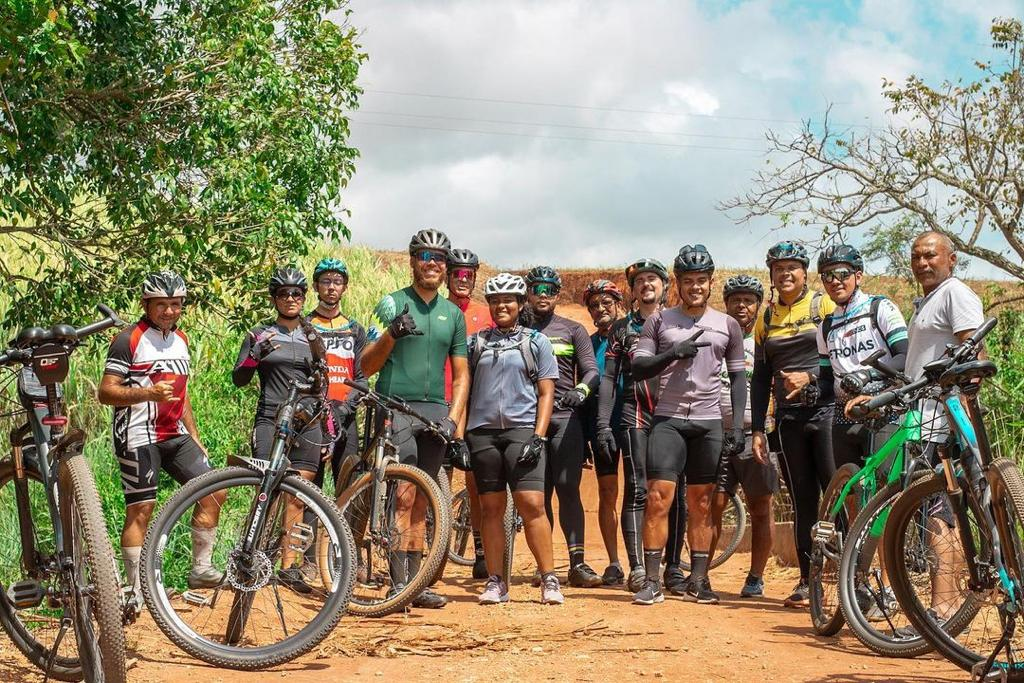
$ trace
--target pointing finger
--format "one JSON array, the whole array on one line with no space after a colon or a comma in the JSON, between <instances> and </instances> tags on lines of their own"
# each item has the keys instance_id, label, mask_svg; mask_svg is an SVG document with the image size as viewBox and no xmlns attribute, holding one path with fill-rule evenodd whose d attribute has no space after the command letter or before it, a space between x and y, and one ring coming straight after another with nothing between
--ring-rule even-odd
<instances>
[{"instance_id":1,"label":"pointing finger","mask_svg":"<svg viewBox=\"0 0 1024 683\"><path fill-rule=\"evenodd\" d=\"M691 341L695 340L701 336L704 332L704 328L698 328L697 332L692 336L690 338Z\"/></svg>"}]
</instances>

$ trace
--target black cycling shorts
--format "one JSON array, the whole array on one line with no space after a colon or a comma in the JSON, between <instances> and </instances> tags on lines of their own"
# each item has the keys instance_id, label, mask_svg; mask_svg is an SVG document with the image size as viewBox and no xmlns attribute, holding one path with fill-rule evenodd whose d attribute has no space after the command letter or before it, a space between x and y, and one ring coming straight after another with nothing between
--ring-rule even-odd
<instances>
[{"instance_id":1,"label":"black cycling shorts","mask_svg":"<svg viewBox=\"0 0 1024 683\"><path fill-rule=\"evenodd\" d=\"M400 463L416 466L432 478L436 478L445 457L447 449L446 443L434 433L428 431L423 423L397 411L393 415L393 427L392 440L398 451ZM431 402L408 402L409 407L429 420L436 423L448 416L448 405Z\"/></svg>"},{"instance_id":2,"label":"black cycling shorts","mask_svg":"<svg viewBox=\"0 0 1024 683\"><path fill-rule=\"evenodd\" d=\"M504 492L507 486L511 491L544 491L546 460L546 453L533 466L527 467L517 463L524 443L528 442L535 432L533 427L517 427L508 429L492 429L478 428L467 433L467 440L471 453L472 470L478 491L482 494Z\"/></svg>"},{"instance_id":3,"label":"black cycling shorts","mask_svg":"<svg viewBox=\"0 0 1024 683\"><path fill-rule=\"evenodd\" d=\"M754 458L749 436L747 446L743 453L732 456L721 455L717 483L718 490L734 496L738 485L742 485L744 493L747 497L758 497L775 494L780 490L777 457L775 453L769 452L768 464L762 464Z\"/></svg>"},{"instance_id":4,"label":"black cycling shorts","mask_svg":"<svg viewBox=\"0 0 1024 683\"><path fill-rule=\"evenodd\" d=\"M286 454L293 469L315 473L320 469L323 458L330 446L330 437L324 434L320 422L317 420L307 426L294 440L291 450ZM253 456L258 459L269 460L276 434L276 422L274 418L258 416L255 421L251 441Z\"/></svg>"},{"instance_id":5,"label":"black cycling shorts","mask_svg":"<svg viewBox=\"0 0 1024 683\"><path fill-rule=\"evenodd\" d=\"M134 449L116 453L120 466L122 484L127 506L140 503L155 502L160 470L164 470L181 485L211 470L206 455L190 434L184 434L157 443L145 445Z\"/></svg>"},{"instance_id":6,"label":"black cycling shorts","mask_svg":"<svg viewBox=\"0 0 1024 683\"><path fill-rule=\"evenodd\" d=\"M863 466L866 460L884 444L898 430L898 425L891 423L884 424L879 430L873 433L866 424L835 421L832 426L832 448L835 465L837 469L848 463L854 464L859 468ZM886 461L875 475L884 478L888 471L891 462Z\"/></svg>"},{"instance_id":7,"label":"black cycling shorts","mask_svg":"<svg viewBox=\"0 0 1024 683\"><path fill-rule=\"evenodd\" d=\"M621 451L616 440L616 448L606 457L602 455L597 445L596 441L591 441L587 444L593 456L595 472L597 477L614 476L618 474Z\"/></svg>"},{"instance_id":8,"label":"black cycling shorts","mask_svg":"<svg viewBox=\"0 0 1024 683\"><path fill-rule=\"evenodd\" d=\"M678 482L685 477L686 483L697 485L711 484L716 481L723 439L722 420L693 420L656 416L651 431L647 452L647 481L660 480Z\"/></svg>"}]
</instances>

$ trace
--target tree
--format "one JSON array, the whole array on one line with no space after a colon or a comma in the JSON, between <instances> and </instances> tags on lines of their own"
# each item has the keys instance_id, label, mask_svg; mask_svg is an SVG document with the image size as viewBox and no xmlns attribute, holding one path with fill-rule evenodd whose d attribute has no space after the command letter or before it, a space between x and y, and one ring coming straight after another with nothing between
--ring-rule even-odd
<instances>
[{"instance_id":1,"label":"tree","mask_svg":"<svg viewBox=\"0 0 1024 683\"><path fill-rule=\"evenodd\" d=\"M934 89L913 75L900 87L886 80L882 91L891 104L891 113L907 123L891 122L885 130L835 130L828 116L819 128L808 122L794 140L769 131L770 167L754 177L752 191L719 204L721 209L737 214L739 223L765 215L819 229L825 240L844 239L853 228L868 228L880 245L897 240L907 225L917 224L948 236L959 251L992 264L1015 279L1024 280L1024 110L1022 94L1022 25L1016 20L994 20L991 31L994 43L1006 56L1005 64L979 63L980 77L970 84L946 82Z\"/></svg>"},{"instance_id":2,"label":"tree","mask_svg":"<svg viewBox=\"0 0 1024 683\"><path fill-rule=\"evenodd\" d=\"M124 306L135 299L144 272L167 267L179 270L190 284L190 298L208 302L242 325L272 265L302 255L314 239L348 237L340 195L353 171L357 152L348 146L348 112L358 105L357 75L363 59L351 25L327 22L324 16L346 1L284 0L70 0L61 4L43 0L0 0L0 291L12 299L8 323L83 317L97 300Z\"/></svg>"}]
</instances>

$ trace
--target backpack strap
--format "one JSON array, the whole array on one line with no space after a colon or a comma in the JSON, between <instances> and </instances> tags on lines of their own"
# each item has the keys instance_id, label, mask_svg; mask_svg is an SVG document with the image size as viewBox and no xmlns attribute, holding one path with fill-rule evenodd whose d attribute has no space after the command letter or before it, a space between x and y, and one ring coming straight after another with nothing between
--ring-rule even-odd
<instances>
[{"instance_id":1,"label":"backpack strap","mask_svg":"<svg viewBox=\"0 0 1024 683\"><path fill-rule=\"evenodd\" d=\"M534 338L539 333L535 330L530 330L530 334L523 334L518 346L523 359L527 374L533 384L536 385L539 380L539 376L538 363L534 346Z\"/></svg>"},{"instance_id":2,"label":"backpack strap","mask_svg":"<svg viewBox=\"0 0 1024 683\"><path fill-rule=\"evenodd\" d=\"M826 344L828 343L829 335L834 323L834 313L830 313L825 316L821 322L821 331Z\"/></svg>"},{"instance_id":3,"label":"backpack strap","mask_svg":"<svg viewBox=\"0 0 1024 683\"><path fill-rule=\"evenodd\" d=\"M473 335L470 345L469 368L472 374L474 372L484 352L484 347L488 340L486 334L487 330L482 330Z\"/></svg>"},{"instance_id":4,"label":"backpack strap","mask_svg":"<svg viewBox=\"0 0 1024 683\"><path fill-rule=\"evenodd\" d=\"M886 346L889 350L891 356L892 354L892 349L889 344L888 340L881 330L878 318L880 306L882 302L886 297L879 295L871 296L870 309L870 318L876 330Z\"/></svg>"},{"instance_id":5,"label":"backpack strap","mask_svg":"<svg viewBox=\"0 0 1024 683\"><path fill-rule=\"evenodd\" d=\"M810 304L810 317L816 326L822 324L823 320L821 313L821 301L823 293L819 291L815 291Z\"/></svg>"}]
</instances>

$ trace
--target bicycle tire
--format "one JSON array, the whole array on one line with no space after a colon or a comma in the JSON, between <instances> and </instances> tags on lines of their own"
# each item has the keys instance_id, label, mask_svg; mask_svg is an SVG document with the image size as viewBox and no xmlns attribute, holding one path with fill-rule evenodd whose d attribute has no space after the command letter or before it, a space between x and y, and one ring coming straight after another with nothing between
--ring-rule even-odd
<instances>
[{"instance_id":1,"label":"bicycle tire","mask_svg":"<svg viewBox=\"0 0 1024 683\"><path fill-rule=\"evenodd\" d=\"M262 480L262 474L245 467L226 467L208 472L188 482L172 495L151 523L144 542L140 562L142 573L142 592L154 622L169 639L188 654L216 666L240 670L258 670L290 661L311 650L330 634L345 613L354 584L354 546L349 529L337 507L318 487L294 473L287 474L279 485L279 493L299 497L305 505L315 507L318 520L329 522L337 560L335 582L319 610L306 626L282 640L266 646L243 648L217 643L201 636L187 626L171 606L171 596L161 582L164 574L164 554L170 533L198 501L216 492L245 487L257 490Z\"/></svg>"},{"instance_id":2,"label":"bicycle tire","mask_svg":"<svg viewBox=\"0 0 1024 683\"><path fill-rule=\"evenodd\" d=\"M449 512L451 516L452 504L451 490L446 471L443 467L438 470L437 481L442 497L442 504ZM446 570L449 557L449 552L445 552L432 581L430 585L433 585L441 581ZM446 544L446 551L450 546L450 539ZM432 519L428 519L428 524L434 523ZM451 530L449 528L449 538L451 534Z\"/></svg>"},{"instance_id":3,"label":"bicycle tire","mask_svg":"<svg viewBox=\"0 0 1024 683\"><path fill-rule=\"evenodd\" d=\"M738 491L728 495L730 499L723 513L723 529L726 528L726 521L730 519L735 520L731 527L733 531L727 539L720 537L716 552L709 565L710 569L717 568L726 562L736 551L742 541L748 523L745 505ZM690 571L688 538L684 532L683 547L680 560L680 567L685 571ZM722 540L726 541L723 547Z\"/></svg>"},{"instance_id":4,"label":"bicycle tire","mask_svg":"<svg viewBox=\"0 0 1024 683\"><path fill-rule=\"evenodd\" d=\"M449 507L442 504L442 494L437 482L416 466L392 463L386 466L382 480L384 484L404 481L415 485L426 497L427 507L433 515L432 537L426 554L421 560L420 571L398 591L380 601L369 601L355 594L349 605L349 613L362 617L381 617L405 609L430 583L447 553L451 524ZM369 471L358 477L338 498L338 507L346 518L358 512L349 509L352 503L370 487L375 475ZM362 548L366 542L372 544L374 539L365 539L362 527L367 522L364 518L359 524L351 524L357 548ZM360 580L369 581L371 577L363 577L364 568L359 568Z\"/></svg>"},{"instance_id":5,"label":"bicycle tire","mask_svg":"<svg viewBox=\"0 0 1024 683\"><path fill-rule=\"evenodd\" d=\"M893 590L901 607L917 631L932 644L937 652L965 671L969 671L987 656L973 651L956 640L964 631L970 639L970 630L985 604L982 594L968 590L962 591L964 602L975 613L965 625L956 624L947 631L927 615L926 608L918 598L904 562L895 560L904 558L906 531L923 502L934 496L944 494L947 489L944 474L936 473L912 483L894 504L885 528L884 541L885 557ZM978 510L973 496L965 494L964 499L975 519L983 519ZM1014 670L1007 668L1007 680L1024 682L1024 670ZM986 554L991 544L979 533L978 538L982 543L979 554ZM967 484L961 477L961 486L966 488ZM957 613L964 610L963 604Z\"/></svg>"},{"instance_id":6,"label":"bicycle tire","mask_svg":"<svg viewBox=\"0 0 1024 683\"><path fill-rule=\"evenodd\" d=\"M463 489L452 497L452 529L448 555L448 560L459 566L472 566L475 562L475 549L473 542L468 489ZM467 548L471 551L471 555L466 557Z\"/></svg>"},{"instance_id":7,"label":"bicycle tire","mask_svg":"<svg viewBox=\"0 0 1024 683\"><path fill-rule=\"evenodd\" d=\"M514 500L511 492L506 488L506 504L503 516L503 522L505 541L503 555L503 576L507 586L512 586L512 575L514 559L515 542L517 534L516 513Z\"/></svg>"},{"instance_id":8,"label":"bicycle tire","mask_svg":"<svg viewBox=\"0 0 1024 683\"><path fill-rule=\"evenodd\" d=\"M845 486L861 469L850 462L837 469L820 500L818 518L819 522L827 522L834 525L834 533L828 542L814 539L811 553L809 578L810 614L813 628L818 635L831 636L839 632L844 622L844 617L840 604L838 579L840 559L843 548L843 539L858 511L860 495L858 491L852 490L846 498L841 512L834 514L831 511L838 501Z\"/></svg>"},{"instance_id":9,"label":"bicycle tire","mask_svg":"<svg viewBox=\"0 0 1024 683\"><path fill-rule=\"evenodd\" d=\"M123 683L127 680L123 611L119 578L99 496L91 470L80 452L71 452L61 458L57 468L57 487L65 542L71 544L74 569L77 575L88 569L89 595L75 594L72 609L84 677L106 683Z\"/></svg>"},{"instance_id":10,"label":"bicycle tire","mask_svg":"<svg viewBox=\"0 0 1024 683\"><path fill-rule=\"evenodd\" d=\"M45 669L49 663L51 645L41 642L20 617L21 612L9 600L6 590L1 590L0 595L0 625L8 635L18 650L35 666L41 670ZM80 681L83 677L81 665L77 656L71 657L57 654L49 671L49 676L60 681ZM5 487L9 484L13 485L15 473L13 463L8 461L0 464L0 498L6 498ZM36 469L26 466L26 474L29 482L34 482L43 487L42 477ZM24 573L24 566L20 561L20 549L16 564L21 578L28 578ZM45 499L47 493L41 487L37 494L38 498ZM52 523L47 512L45 519L51 530L50 537L52 542ZM37 520L35 526L38 535L39 524ZM13 489L10 494L13 502Z\"/></svg>"}]
</instances>

